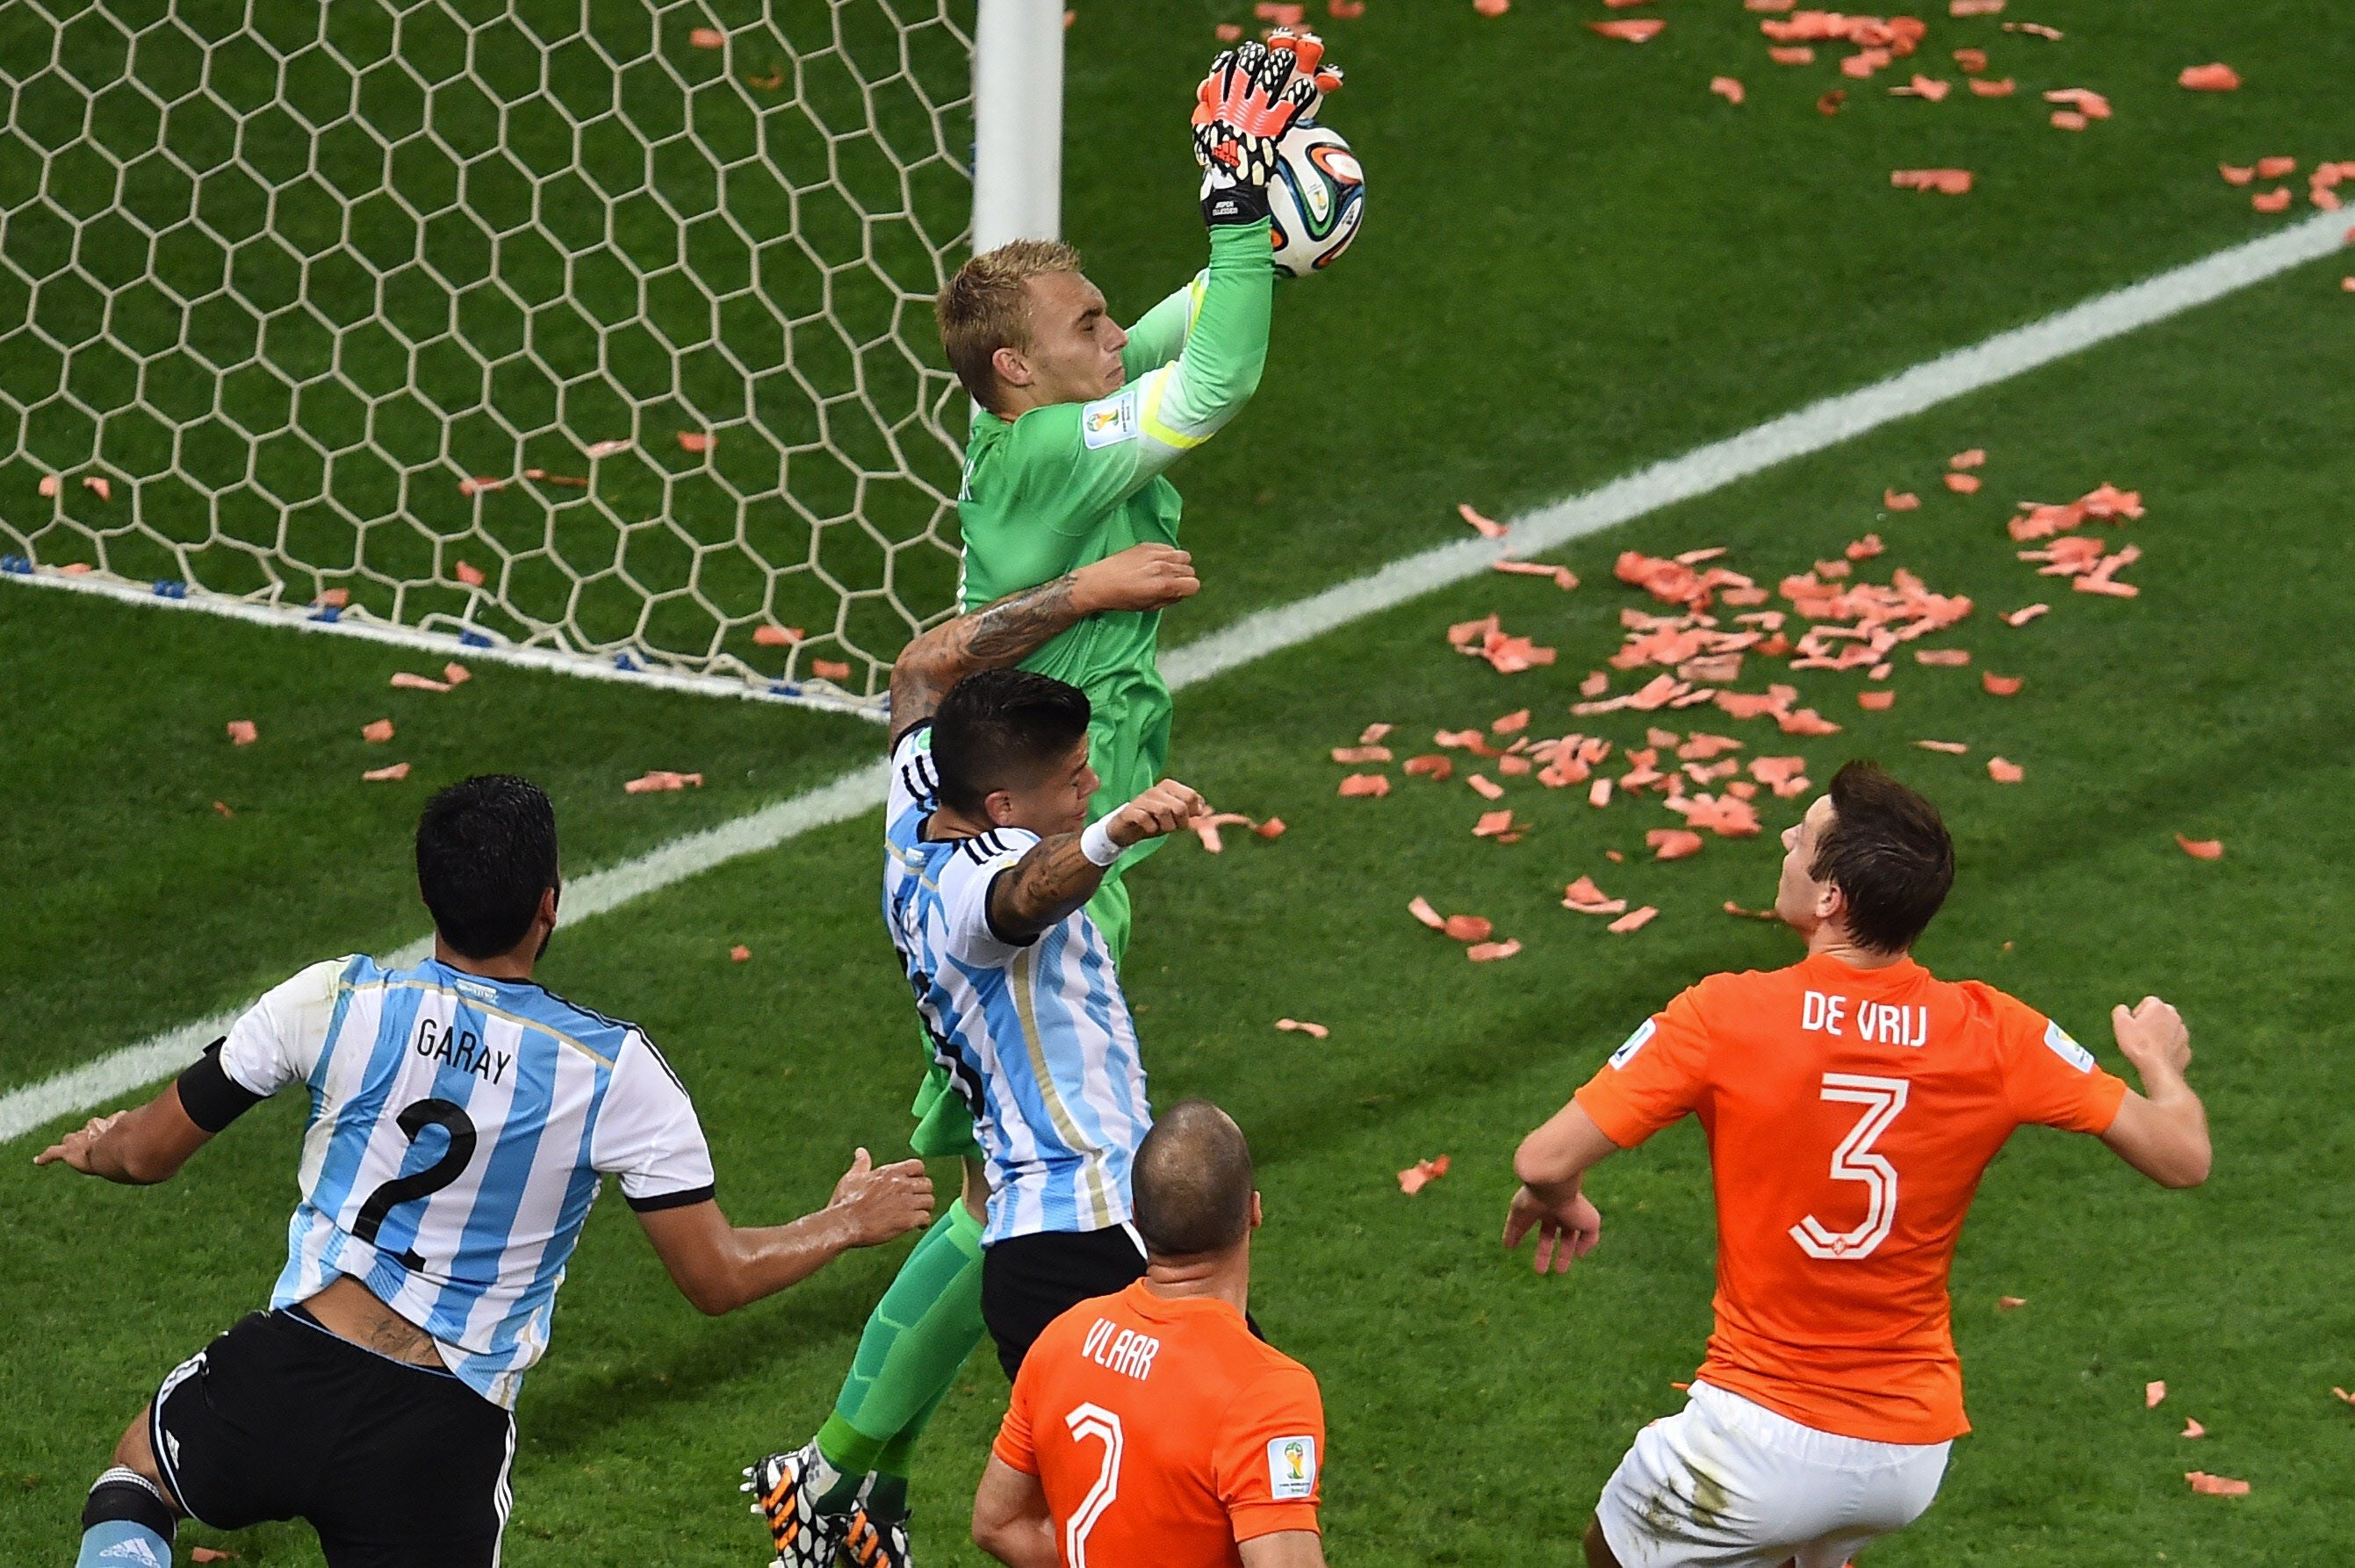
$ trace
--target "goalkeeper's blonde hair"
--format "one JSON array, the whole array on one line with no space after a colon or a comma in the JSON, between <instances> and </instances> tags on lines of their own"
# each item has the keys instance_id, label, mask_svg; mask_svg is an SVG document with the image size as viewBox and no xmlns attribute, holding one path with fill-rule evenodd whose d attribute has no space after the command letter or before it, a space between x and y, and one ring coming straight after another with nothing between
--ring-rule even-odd
<instances>
[{"instance_id":1,"label":"goalkeeper's blonde hair","mask_svg":"<svg viewBox=\"0 0 2355 1568\"><path fill-rule=\"evenodd\" d=\"M936 301L936 316L949 362L971 396L985 408L996 409L999 387L993 361L999 347L1027 350L1031 344L1028 280L1038 275L1082 272L1082 260L1076 249L1059 240L1027 239L1013 241L967 260L942 291Z\"/></svg>"}]
</instances>

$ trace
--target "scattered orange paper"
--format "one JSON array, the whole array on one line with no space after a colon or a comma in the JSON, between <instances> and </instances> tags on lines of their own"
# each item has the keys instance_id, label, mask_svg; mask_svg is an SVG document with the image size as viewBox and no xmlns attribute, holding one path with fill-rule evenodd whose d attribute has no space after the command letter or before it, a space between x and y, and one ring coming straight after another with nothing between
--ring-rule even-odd
<instances>
[{"instance_id":1,"label":"scattered orange paper","mask_svg":"<svg viewBox=\"0 0 2355 1568\"><path fill-rule=\"evenodd\" d=\"M455 563L454 574L460 581L470 586L479 587L484 585L486 581L484 571L462 559Z\"/></svg>"},{"instance_id":2,"label":"scattered orange paper","mask_svg":"<svg viewBox=\"0 0 2355 1568\"><path fill-rule=\"evenodd\" d=\"M111 502L111 481L104 476L83 476L81 483L85 488L96 494L102 502Z\"/></svg>"},{"instance_id":3,"label":"scattered orange paper","mask_svg":"<svg viewBox=\"0 0 2355 1568\"><path fill-rule=\"evenodd\" d=\"M700 788L704 781L701 773L686 773L658 770L626 782L623 787L627 795L681 791L689 786Z\"/></svg>"},{"instance_id":4,"label":"scattered orange paper","mask_svg":"<svg viewBox=\"0 0 2355 1568\"><path fill-rule=\"evenodd\" d=\"M1433 1159L1420 1159L1414 1166L1397 1173L1401 1190L1408 1196L1413 1196L1432 1181L1446 1174L1451 1163L1449 1155L1443 1155Z\"/></svg>"},{"instance_id":5,"label":"scattered orange paper","mask_svg":"<svg viewBox=\"0 0 2355 1568\"><path fill-rule=\"evenodd\" d=\"M2029 605L2001 616L2006 624L2016 628L2050 612L2051 605L2040 603Z\"/></svg>"},{"instance_id":6,"label":"scattered orange paper","mask_svg":"<svg viewBox=\"0 0 2355 1568\"><path fill-rule=\"evenodd\" d=\"M2045 101L2064 105L2089 120L2105 120L2112 117L2112 106L2105 95L2086 89L2074 88L2048 91L2043 95Z\"/></svg>"},{"instance_id":7,"label":"scattered orange paper","mask_svg":"<svg viewBox=\"0 0 2355 1568\"><path fill-rule=\"evenodd\" d=\"M757 646L790 646L803 640L805 635L802 628L770 624L762 624L754 629L752 639Z\"/></svg>"},{"instance_id":8,"label":"scattered orange paper","mask_svg":"<svg viewBox=\"0 0 2355 1568\"><path fill-rule=\"evenodd\" d=\"M1726 901L1721 906L1724 912L1734 916L1773 922L1780 920L1779 915L1772 909L1755 911L1747 909L1732 901Z\"/></svg>"},{"instance_id":9,"label":"scattered orange paper","mask_svg":"<svg viewBox=\"0 0 2355 1568\"><path fill-rule=\"evenodd\" d=\"M761 91L775 91L784 84L785 78L782 69L778 67L765 76L747 75L744 79L747 85Z\"/></svg>"},{"instance_id":10,"label":"scattered orange paper","mask_svg":"<svg viewBox=\"0 0 2355 1568\"><path fill-rule=\"evenodd\" d=\"M1816 59L1816 51L1809 46L1770 46L1768 52L1770 59L1776 64L1795 66L1811 64Z\"/></svg>"},{"instance_id":11,"label":"scattered orange paper","mask_svg":"<svg viewBox=\"0 0 2355 1568\"><path fill-rule=\"evenodd\" d=\"M1510 0L1473 0L1474 10L1481 16L1493 18L1505 15L1510 9Z\"/></svg>"},{"instance_id":12,"label":"scattered orange paper","mask_svg":"<svg viewBox=\"0 0 2355 1568\"><path fill-rule=\"evenodd\" d=\"M1971 48L1955 49L1951 55L1958 69L1966 74L1977 74L1985 70L1988 62L1986 52L1982 49Z\"/></svg>"},{"instance_id":13,"label":"scattered orange paper","mask_svg":"<svg viewBox=\"0 0 2355 1568\"><path fill-rule=\"evenodd\" d=\"M1843 553L1848 560L1854 561L1875 558L1884 553L1885 546L1877 533L1870 533L1846 546Z\"/></svg>"},{"instance_id":14,"label":"scattered orange paper","mask_svg":"<svg viewBox=\"0 0 2355 1568\"><path fill-rule=\"evenodd\" d=\"M54 498L59 495L61 490L61 480L59 475L44 475L37 483L37 488L39 496L46 498Z\"/></svg>"},{"instance_id":15,"label":"scattered orange paper","mask_svg":"<svg viewBox=\"0 0 2355 1568\"><path fill-rule=\"evenodd\" d=\"M2047 25L2030 22L2015 23L2009 22L2002 24L2003 31L2040 37L2051 41L2061 41L2064 36L2061 30Z\"/></svg>"},{"instance_id":16,"label":"scattered orange paper","mask_svg":"<svg viewBox=\"0 0 2355 1568\"><path fill-rule=\"evenodd\" d=\"M691 47L705 49L719 49L725 47L725 36L718 29L707 27L698 27L690 31L688 38Z\"/></svg>"},{"instance_id":17,"label":"scattered orange paper","mask_svg":"<svg viewBox=\"0 0 2355 1568\"><path fill-rule=\"evenodd\" d=\"M1666 27L1665 21L1655 18L1624 20L1590 21L1585 25L1593 31L1603 37L1640 44L1658 35ZM1476 5L1481 4L1483 0L1476 0Z\"/></svg>"},{"instance_id":18,"label":"scattered orange paper","mask_svg":"<svg viewBox=\"0 0 2355 1568\"><path fill-rule=\"evenodd\" d=\"M2055 128L2073 132L2085 130L2088 123L2087 116L2083 113L2072 111L2056 111L2049 116L2050 122Z\"/></svg>"},{"instance_id":19,"label":"scattered orange paper","mask_svg":"<svg viewBox=\"0 0 2355 1568\"><path fill-rule=\"evenodd\" d=\"M1476 943L1484 941L1493 933L1493 923L1487 918L1476 915L1459 914L1447 917L1441 929L1452 939L1465 943Z\"/></svg>"},{"instance_id":20,"label":"scattered orange paper","mask_svg":"<svg viewBox=\"0 0 2355 1568\"><path fill-rule=\"evenodd\" d=\"M1578 579L1569 568L1561 566L1550 566L1543 563L1506 560L1499 560L1492 563L1492 569L1501 573L1546 577L1552 579L1558 587L1565 591L1574 590L1578 585Z\"/></svg>"},{"instance_id":21,"label":"scattered orange paper","mask_svg":"<svg viewBox=\"0 0 2355 1568\"><path fill-rule=\"evenodd\" d=\"M2015 1310L2028 1304L2026 1298L2010 1296L2000 1296L1997 1304L1998 1311L2009 1311Z\"/></svg>"},{"instance_id":22,"label":"scattered orange paper","mask_svg":"<svg viewBox=\"0 0 2355 1568\"><path fill-rule=\"evenodd\" d=\"M1958 755L1966 753L1969 748L1966 743L1934 740L1918 740L1913 743L1916 748L1949 754Z\"/></svg>"},{"instance_id":23,"label":"scattered orange paper","mask_svg":"<svg viewBox=\"0 0 2355 1568\"><path fill-rule=\"evenodd\" d=\"M1342 798L1369 798L1386 796L1390 790L1390 781L1386 775L1376 773L1349 774L1341 780L1337 793Z\"/></svg>"},{"instance_id":24,"label":"scattered orange paper","mask_svg":"<svg viewBox=\"0 0 2355 1568\"><path fill-rule=\"evenodd\" d=\"M2004 8L2006 0L1949 0L1949 16L1955 17L1967 17L1999 14Z\"/></svg>"},{"instance_id":25,"label":"scattered orange paper","mask_svg":"<svg viewBox=\"0 0 2355 1568\"><path fill-rule=\"evenodd\" d=\"M2009 697L2017 694L2024 686L2024 677L2000 677L1991 671L1982 671L1982 688L1989 694L2001 697Z\"/></svg>"},{"instance_id":26,"label":"scattered orange paper","mask_svg":"<svg viewBox=\"0 0 2355 1568\"><path fill-rule=\"evenodd\" d=\"M1459 516L1483 537L1492 539L1503 537L1508 532L1507 527L1487 517L1476 509L1468 503L1459 504Z\"/></svg>"},{"instance_id":27,"label":"scattered orange paper","mask_svg":"<svg viewBox=\"0 0 2355 1568\"><path fill-rule=\"evenodd\" d=\"M1969 171L1951 168L1891 171L1891 185L1899 188L1912 188L1951 195L1966 194L1971 188L1974 177Z\"/></svg>"},{"instance_id":28,"label":"scattered orange paper","mask_svg":"<svg viewBox=\"0 0 2355 1568\"><path fill-rule=\"evenodd\" d=\"M2188 90L2206 91L2225 91L2236 90L2241 84L2241 79L2232 68L2222 63L2187 68L2178 75L2179 84Z\"/></svg>"},{"instance_id":29,"label":"scattered orange paper","mask_svg":"<svg viewBox=\"0 0 2355 1568\"><path fill-rule=\"evenodd\" d=\"M1366 0L1328 0L1328 14L1337 19L1352 20L1362 17L1366 9Z\"/></svg>"},{"instance_id":30,"label":"scattered orange paper","mask_svg":"<svg viewBox=\"0 0 2355 1568\"><path fill-rule=\"evenodd\" d=\"M1531 709L1526 708L1497 718L1490 725L1491 731L1500 735L1518 731L1526 729L1531 717Z\"/></svg>"},{"instance_id":31,"label":"scattered orange paper","mask_svg":"<svg viewBox=\"0 0 2355 1568\"><path fill-rule=\"evenodd\" d=\"M1243 29L1239 24L1228 23L1220 23L1214 29L1214 34L1218 40L1223 42L1234 42L1241 39Z\"/></svg>"},{"instance_id":32,"label":"scattered orange paper","mask_svg":"<svg viewBox=\"0 0 2355 1568\"><path fill-rule=\"evenodd\" d=\"M1475 837L1494 837L1513 835L1513 812L1508 808L1481 814L1473 831Z\"/></svg>"},{"instance_id":33,"label":"scattered orange paper","mask_svg":"<svg viewBox=\"0 0 2355 1568\"><path fill-rule=\"evenodd\" d=\"M421 690L435 693L445 693L452 688L449 683L406 671L396 672L390 677L389 685L394 688Z\"/></svg>"},{"instance_id":34,"label":"scattered orange paper","mask_svg":"<svg viewBox=\"0 0 2355 1568\"><path fill-rule=\"evenodd\" d=\"M1659 913L1656 907L1646 905L1635 910L1611 923L1606 928L1609 933L1619 934L1630 933L1640 929L1653 920Z\"/></svg>"},{"instance_id":35,"label":"scattered orange paper","mask_svg":"<svg viewBox=\"0 0 2355 1568\"><path fill-rule=\"evenodd\" d=\"M362 732L365 741L373 743L382 743L392 740L396 731L390 719L381 719L364 726Z\"/></svg>"},{"instance_id":36,"label":"scattered orange paper","mask_svg":"<svg viewBox=\"0 0 2355 1568\"><path fill-rule=\"evenodd\" d=\"M2204 1426L2195 1419L2187 1417L2185 1426L2179 1436L2188 1439L2202 1438L2206 1434Z\"/></svg>"},{"instance_id":37,"label":"scattered orange paper","mask_svg":"<svg viewBox=\"0 0 2355 1568\"><path fill-rule=\"evenodd\" d=\"M2292 194L2288 187L2281 187L2271 192L2257 194L2251 198L2251 204L2254 209L2262 213L2272 214L2285 211L2291 203Z\"/></svg>"},{"instance_id":38,"label":"scattered orange paper","mask_svg":"<svg viewBox=\"0 0 2355 1568\"><path fill-rule=\"evenodd\" d=\"M1480 773L1476 773L1468 776L1467 783L1472 789L1485 798L1492 801L1501 798L1505 792L1502 787Z\"/></svg>"},{"instance_id":39,"label":"scattered orange paper","mask_svg":"<svg viewBox=\"0 0 2355 1568\"><path fill-rule=\"evenodd\" d=\"M216 800L211 803L213 811L225 818L234 817L235 812L222 801Z\"/></svg>"},{"instance_id":40,"label":"scattered orange paper","mask_svg":"<svg viewBox=\"0 0 2355 1568\"><path fill-rule=\"evenodd\" d=\"M1453 761L1443 755L1433 753L1410 758L1402 765L1402 771L1409 775L1428 775L1435 782L1444 782L1453 775Z\"/></svg>"},{"instance_id":41,"label":"scattered orange paper","mask_svg":"<svg viewBox=\"0 0 2355 1568\"><path fill-rule=\"evenodd\" d=\"M1281 1017L1274 1025L1280 1031L1305 1033L1314 1039L1321 1040L1329 1038L1330 1031L1327 1027L1318 1023Z\"/></svg>"},{"instance_id":42,"label":"scattered orange paper","mask_svg":"<svg viewBox=\"0 0 2355 1568\"><path fill-rule=\"evenodd\" d=\"M1475 943L1466 948L1466 957L1474 963L1493 962L1511 957L1522 950L1518 939L1510 939L1501 943L1490 942Z\"/></svg>"},{"instance_id":43,"label":"scattered orange paper","mask_svg":"<svg viewBox=\"0 0 2355 1568\"><path fill-rule=\"evenodd\" d=\"M411 764L406 761L377 769L365 771L362 775L364 782L398 782L405 779L411 770Z\"/></svg>"},{"instance_id":44,"label":"scattered orange paper","mask_svg":"<svg viewBox=\"0 0 2355 1568\"><path fill-rule=\"evenodd\" d=\"M1890 89L1890 95L1917 97L1934 103L1943 101L1951 91L1951 83L1943 80L1930 78L1916 72L1908 83Z\"/></svg>"},{"instance_id":45,"label":"scattered orange paper","mask_svg":"<svg viewBox=\"0 0 2355 1568\"><path fill-rule=\"evenodd\" d=\"M1896 694L1893 690L1884 689L1862 690L1856 695L1859 708L1869 710L1886 710L1892 708Z\"/></svg>"},{"instance_id":46,"label":"scattered orange paper","mask_svg":"<svg viewBox=\"0 0 2355 1568\"><path fill-rule=\"evenodd\" d=\"M1705 842L1699 833L1680 828L1657 828L1646 831L1646 841L1655 850L1655 859L1662 860L1675 860L1700 853Z\"/></svg>"},{"instance_id":47,"label":"scattered orange paper","mask_svg":"<svg viewBox=\"0 0 2355 1568\"><path fill-rule=\"evenodd\" d=\"M751 950L746 945L741 944L731 946L729 955L731 961L740 964L749 961L751 955Z\"/></svg>"},{"instance_id":48,"label":"scattered orange paper","mask_svg":"<svg viewBox=\"0 0 2355 1568\"><path fill-rule=\"evenodd\" d=\"M2016 82L2010 78L1991 80L1975 77L1966 83L1975 95L1984 98L1996 98L2011 96L2016 88Z\"/></svg>"},{"instance_id":49,"label":"scattered orange paper","mask_svg":"<svg viewBox=\"0 0 2355 1568\"><path fill-rule=\"evenodd\" d=\"M2252 1489L2250 1482L2211 1474L2199 1470L2185 1472L2185 1477L2196 1494L2221 1497L2237 1497L2248 1495Z\"/></svg>"},{"instance_id":50,"label":"scattered orange paper","mask_svg":"<svg viewBox=\"0 0 2355 1568\"><path fill-rule=\"evenodd\" d=\"M1344 764L1360 764L1386 763L1393 760L1391 750L1384 745L1369 745L1333 748L1330 754L1333 762Z\"/></svg>"},{"instance_id":51,"label":"scattered orange paper","mask_svg":"<svg viewBox=\"0 0 2355 1568\"><path fill-rule=\"evenodd\" d=\"M1893 489L1884 489L1883 506L1890 511L1908 511L1919 508L1921 503L1918 496L1910 492L1900 492Z\"/></svg>"},{"instance_id":52,"label":"scattered orange paper","mask_svg":"<svg viewBox=\"0 0 2355 1568\"><path fill-rule=\"evenodd\" d=\"M1419 895L1410 901L1409 912L1419 922L1435 930L1444 930L1447 924L1445 919L1438 914L1424 898Z\"/></svg>"},{"instance_id":53,"label":"scattered orange paper","mask_svg":"<svg viewBox=\"0 0 2355 1568\"><path fill-rule=\"evenodd\" d=\"M848 679L851 674L851 667L847 662L814 658L810 667L813 677L838 682Z\"/></svg>"},{"instance_id":54,"label":"scattered orange paper","mask_svg":"<svg viewBox=\"0 0 2355 1568\"><path fill-rule=\"evenodd\" d=\"M234 746L245 746L255 742L258 739L258 728L254 721L247 720L230 720L225 726L227 735Z\"/></svg>"},{"instance_id":55,"label":"scattered orange paper","mask_svg":"<svg viewBox=\"0 0 2355 1568\"><path fill-rule=\"evenodd\" d=\"M1287 830L1287 826L1280 816L1272 816L1258 824L1252 830L1255 836L1270 840L1282 837Z\"/></svg>"},{"instance_id":56,"label":"scattered orange paper","mask_svg":"<svg viewBox=\"0 0 2355 1568\"><path fill-rule=\"evenodd\" d=\"M681 450L690 453L707 453L715 448L716 438L710 433L698 432L680 431L676 435Z\"/></svg>"},{"instance_id":57,"label":"scattered orange paper","mask_svg":"<svg viewBox=\"0 0 2355 1568\"><path fill-rule=\"evenodd\" d=\"M1975 475L1959 472L1950 472L1944 476L1944 481L1947 488L1955 493L1966 495L1976 493L1981 486L1981 480Z\"/></svg>"},{"instance_id":58,"label":"scattered orange paper","mask_svg":"<svg viewBox=\"0 0 2355 1568\"><path fill-rule=\"evenodd\" d=\"M1732 104L1739 105L1744 101L1745 91L1742 83L1737 79L1726 76L1712 77L1709 86L1710 91L1724 98Z\"/></svg>"},{"instance_id":59,"label":"scattered orange paper","mask_svg":"<svg viewBox=\"0 0 2355 1568\"><path fill-rule=\"evenodd\" d=\"M2196 859L2213 860L2222 859L2224 852L2221 839L2195 840L2178 833L2175 839L2183 851Z\"/></svg>"},{"instance_id":60,"label":"scattered orange paper","mask_svg":"<svg viewBox=\"0 0 2355 1568\"><path fill-rule=\"evenodd\" d=\"M2024 779L2024 770L2020 765L2010 763L1998 756L1989 758L1987 766L1987 771L1991 780L1999 784L2017 784Z\"/></svg>"},{"instance_id":61,"label":"scattered orange paper","mask_svg":"<svg viewBox=\"0 0 2355 1568\"><path fill-rule=\"evenodd\" d=\"M1966 667L1972 660L1967 649L1948 648L1916 650L1914 656L1919 664L1926 667Z\"/></svg>"},{"instance_id":62,"label":"scattered orange paper","mask_svg":"<svg viewBox=\"0 0 2355 1568\"><path fill-rule=\"evenodd\" d=\"M2146 1383L2146 1409L2156 1408L2166 1398L2168 1390L2166 1382L2162 1380L2155 1380Z\"/></svg>"},{"instance_id":63,"label":"scattered orange paper","mask_svg":"<svg viewBox=\"0 0 2355 1568\"><path fill-rule=\"evenodd\" d=\"M470 497L481 494L503 490L510 482L504 478L482 476L470 476L461 480L459 487L462 496Z\"/></svg>"}]
</instances>

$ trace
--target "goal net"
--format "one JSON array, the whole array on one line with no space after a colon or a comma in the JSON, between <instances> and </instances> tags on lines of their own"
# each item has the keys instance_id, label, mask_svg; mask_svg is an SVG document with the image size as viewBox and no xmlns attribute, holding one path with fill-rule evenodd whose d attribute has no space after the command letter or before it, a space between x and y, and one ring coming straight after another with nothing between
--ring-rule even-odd
<instances>
[{"instance_id":1,"label":"goal net","mask_svg":"<svg viewBox=\"0 0 2355 1568\"><path fill-rule=\"evenodd\" d=\"M0 24L0 565L19 578L185 600L249 616L337 623L337 629L804 700L872 703L905 639L952 606L963 399L940 357L931 301L967 241L972 199L974 5L962 0L13 0Z\"/></svg>"}]
</instances>

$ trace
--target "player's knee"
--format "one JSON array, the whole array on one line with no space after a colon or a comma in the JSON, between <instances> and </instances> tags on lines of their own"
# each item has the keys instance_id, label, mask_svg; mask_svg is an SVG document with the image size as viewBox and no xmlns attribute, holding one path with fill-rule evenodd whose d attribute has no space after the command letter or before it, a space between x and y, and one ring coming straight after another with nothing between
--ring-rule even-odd
<instances>
[{"instance_id":1,"label":"player's knee","mask_svg":"<svg viewBox=\"0 0 2355 1568\"><path fill-rule=\"evenodd\" d=\"M1598 1518L1592 1518L1583 1537L1583 1548L1589 1568L1622 1568L1613 1553L1604 1534Z\"/></svg>"},{"instance_id":2,"label":"player's knee","mask_svg":"<svg viewBox=\"0 0 2355 1568\"><path fill-rule=\"evenodd\" d=\"M129 1424L114 1449L112 1463L117 1468L130 1471L160 1488L162 1478L155 1456L149 1434L151 1410L150 1406L142 1410Z\"/></svg>"},{"instance_id":3,"label":"player's knee","mask_svg":"<svg viewBox=\"0 0 2355 1568\"><path fill-rule=\"evenodd\" d=\"M169 1542L176 1531L178 1513L165 1489L147 1435L147 1412L144 1411L130 1425L114 1451L113 1467L98 1477L89 1494L80 1522L85 1532L105 1523L126 1522L139 1526Z\"/></svg>"}]
</instances>

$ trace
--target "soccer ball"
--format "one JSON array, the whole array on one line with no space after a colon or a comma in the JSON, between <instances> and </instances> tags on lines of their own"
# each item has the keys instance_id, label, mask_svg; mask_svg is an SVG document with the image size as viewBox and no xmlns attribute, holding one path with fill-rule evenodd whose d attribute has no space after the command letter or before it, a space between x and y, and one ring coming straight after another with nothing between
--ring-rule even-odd
<instances>
[{"instance_id":1,"label":"soccer ball","mask_svg":"<svg viewBox=\"0 0 2355 1568\"><path fill-rule=\"evenodd\" d=\"M1365 187L1362 168L1345 139L1331 128L1309 121L1293 126L1278 143L1276 167L1268 187L1274 261L1281 272L1301 278L1328 266L1348 249L1359 229L1364 209Z\"/></svg>"}]
</instances>

